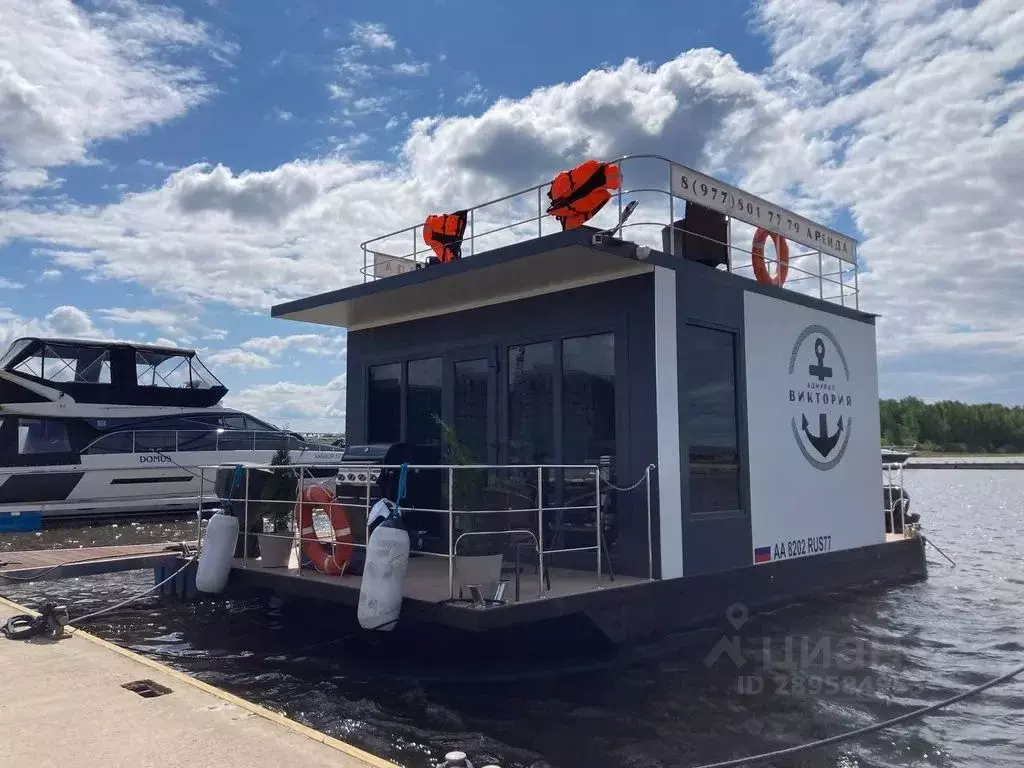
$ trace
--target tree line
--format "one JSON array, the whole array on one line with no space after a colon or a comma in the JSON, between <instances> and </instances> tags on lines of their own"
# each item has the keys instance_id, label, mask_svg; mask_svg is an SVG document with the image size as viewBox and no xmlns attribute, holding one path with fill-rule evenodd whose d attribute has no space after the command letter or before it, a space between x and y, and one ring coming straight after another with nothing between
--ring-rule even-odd
<instances>
[{"instance_id":1,"label":"tree line","mask_svg":"<svg viewBox=\"0 0 1024 768\"><path fill-rule=\"evenodd\" d=\"M883 445L916 446L919 450L982 453L1024 453L1024 407L995 404L970 404L954 401L944 401L927 404L918 398L908 397L900 400L880 400L881 434Z\"/></svg>"}]
</instances>

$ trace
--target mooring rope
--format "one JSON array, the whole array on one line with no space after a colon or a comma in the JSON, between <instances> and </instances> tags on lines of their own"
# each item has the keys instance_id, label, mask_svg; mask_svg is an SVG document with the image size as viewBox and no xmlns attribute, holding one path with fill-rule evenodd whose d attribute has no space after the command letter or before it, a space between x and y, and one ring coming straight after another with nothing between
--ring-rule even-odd
<instances>
[{"instance_id":1,"label":"mooring rope","mask_svg":"<svg viewBox=\"0 0 1024 768\"><path fill-rule=\"evenodd\" d=\"M956 562L951 558L941 549L935 544L931 541L930 537L924 536L922 533L922 537L927 545L929 545L942 555L952 566L956 567Z\"/></svg>"},{"instance_id":2,"label":"mooring rope","mask_svg":"<svg viewBox=\"0 0 1024 768\"><path fill-rule=\"evenodd\" d=\"M844 742L912 720L942 709L962 700L980 693L991 687L1007 682L1024 671L1024 663L1014 669L973 688L936 703L890 719L885 721L817 741L747 757L696 766L693 768L731 768L756 764L777 758L801 753L833 744Z\"/></svg>"},{"instance_id":3,"label":"mooring rope","mask_svg":"<svg viewBox=\"0 0 1024 768\"><path fill-rule=\"evenodd\" d=\"M85 615L72 618L69 623L78 623L111 612L150 595L178 576L186 570L191 564L197 560L198 555L192 555L179 569L169 576L146 590L114 605Z\"/></svg>"}]
</instances>

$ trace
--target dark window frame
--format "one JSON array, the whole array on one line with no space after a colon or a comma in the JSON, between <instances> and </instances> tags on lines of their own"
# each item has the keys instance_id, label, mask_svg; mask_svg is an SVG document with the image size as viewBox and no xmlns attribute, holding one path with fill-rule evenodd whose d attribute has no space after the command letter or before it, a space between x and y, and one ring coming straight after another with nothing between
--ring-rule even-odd
<instances>
[{"instance_id":1,"label":"dark window frame","mask_svg":"<svg viewBox=\"0 0 1024 768\"><path fill-rule=\"evenodd\" d=\"M556 427L561 441L558 460L564 463L568 461L565 453L564 436L566 428L566 415L564 399L566 385L565 370L565 346L567 342L610 336L612 343L612 371L613 393L612 420L613 442L615 447L613 456L617 456L620 443L618 417L621 403L619 389L621 382L628 376L620 376L619 356L621 340L618 334L614 330L604 332L577 334L562 337L558 342L558 363L557 370L559 395L558 400L558 414ZM599 457L584 457L583 462L590 458L598 459Z\"/></svg>"},{"instance_id":2,"label":"dark window frame","mask_svg":"<svg viewBox=\"0 0 1024 768\"><path fill-rule=\"evenodd\" d=\"M407 358L403 357L386 358L380 361L368 362L364 372L364 406L366 443L380 442L404 442L406 438L406 396L407 388L406 384ZM371 401L372 373L373 369L385 367L397 365L399 369L399 396L400 410L398 427L399 433L396 440L380 441L374 440L371 434L372 426Z\"/></svg>"},{"instance_id":3,"label":"dark window frame","mask_svg":"<svg viewBox=\"0 0 1024 768\"><path fill-rule=\"evenodd\" d=\"M552 438L550 464L559 464L562 453L562 438L558 417L561 405L561 339L548 337L521 343L512 343L504 345L500 360L508 369L499 378L499 412L497 416L499 423L499 444L501 448L501 458L507 463L511 458L511 439L512 435L511 410L510 367L509 360L512 349L541 345L550 345L552 349L551 369L553 373L551 384L552 394L551 422L550 426Z\"/></svg>"},{"instance_id":4,"label":"dark window frame","mask_svg":"<svg viewBox=\"0 0 1024 768\"><path fill-rule=\"evenodd\" d=\"M17 455L23 458L30 457L43 457L68 454L72 452L72 438L70 426L66 419L56 418L45 416L26 416L22 415L17 417L17 442L16 451ZM29 443L29 438L32 434L32 424L43 425L44 430L48 430L55 426L61 428L63 442L60 449L46 450L23 450ZM22 438L22 428L26 429L24 442ZM35 447L37 443L33 442L30 446Z\"/></svg>"},{"instance_id":5,"label":"dark window frame","mask_svg":"<svg viewBox=\"0 0 1024 768\"><path fill-rule=\"evenodd\" d=\"M615 405L615 467L629 467L631 447L626 428L631 400L628 365L629 326L627 312L617 312L613 317L537 332L502 334L499 339L493 336L469 337L454 343L444 342L411 345L407 348L363 356L361 376L362 386L363 441L368 443L371 431L370 396L371 368L398 363L400 372L400 442L408 440L408 363L438 357L443 360L442 393L443 403L447 403L450 395L452 361L456 359L467 359L467 352L475 350L491 350L497 367L495 374L496 464L507 464L509 459L508 373L505 369L508 364L508 356L510 348L550 342L554 345L554 404L552 416L552 427L554 438L554 455L548 462L555 465L563 463L563 342L570 339L609 334L614 337Z\"/></svg>"},{"instance_id":6,"label":"dark window frame","mask_svg":"<svg viewBox=\"0 0 1024 768\"><path fill-rule=\"evenodd\" d=\"M687 505L688 517L695 520L729 517L750 517L750 506L747 499L746 470L745 418L744 401L744 374L741 360L743 340L741 329L718 323L690 318L683 326L684 331L682 353L687 354L690 329L694 329L728 334L731 341L732 355L733 406L735 435L736 469L735 475L737 507L712 510L696 510L693 505L692 488L688 493ZM692 366L687 369L685 396L680 403L686 410L686 457L687 487L692 483L691 466L691 450L693 435L689 417L690 400L689 396L691 384L689 380L694 370Z\"/></svg>"},{"instance_id":7,"label":"dark window frame","mask_svg":"<svg viewBox=\"0 0 1024 768\"><path fill-rule=\"evenodd\" d=\"M413 441L410 437L409 383L409 366L415 364L436 361L440 368L439 391L439 418L444 418L445 388L445 357L442 353L436 355L416 356L408 358L402 361L401 388L401 406L402 420L400 433L402 441L408 441L418 445L431 445L431 443ZM438 424L437 429L437 439L439 448L443 440L443 432Z\"/></svg>"}]
</instances>

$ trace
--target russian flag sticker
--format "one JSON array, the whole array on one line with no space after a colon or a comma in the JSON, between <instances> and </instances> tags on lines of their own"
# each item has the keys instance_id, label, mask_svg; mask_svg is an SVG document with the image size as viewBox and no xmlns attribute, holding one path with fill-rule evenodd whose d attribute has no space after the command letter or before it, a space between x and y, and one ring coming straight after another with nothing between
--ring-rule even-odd
<instances>
[{"instance_id":1,"label":"russian flag sticker","mask_svg":"<svg viewBox=\"0 0 1024 768\"><path fill-rule=\"evenodd\" d=\"M754 563L757 564L771 561L772 557L770 546L756 548L754 551Z\"/></svg>"}]
</instances>

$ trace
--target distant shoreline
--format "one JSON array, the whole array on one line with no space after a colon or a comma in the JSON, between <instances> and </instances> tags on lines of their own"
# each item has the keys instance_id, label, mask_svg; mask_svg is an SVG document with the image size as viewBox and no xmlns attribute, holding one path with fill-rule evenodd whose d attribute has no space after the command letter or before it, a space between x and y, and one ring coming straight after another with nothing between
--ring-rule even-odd
<instances>
[{"instance_id":1,"label":"distant shoreline","mask_svg":"<svg viewBox=\"0 0 1024 768\"><path fill-rule=\"evenodd\" d=\"M999 459L1009 460L1014 459L1024 461L1024 454L1018 453L981 453L959 452L923 451L913 451L911 458L942 459L986 459L990 460Z\"/></svg>"},{"instance_id":2,"label":"distant shoreline","mask_svg":"<svg viewBox=\"0 0 1024 768\"><path fill-rule=\"evenodd\" d=\"M886 451L901 452L905 451L909 454L911 459L983 459L996 460L1000 459L1024 461L1024 454L978 454L936 451L912 451L905 449L900 449L887 445L883 445L881 450Z\"/></svg>"}]
</instances>

